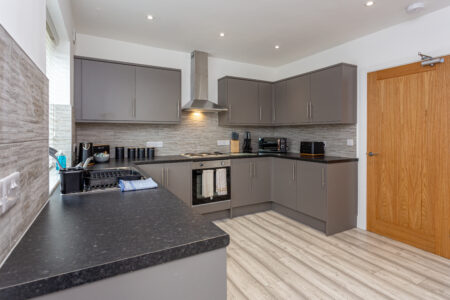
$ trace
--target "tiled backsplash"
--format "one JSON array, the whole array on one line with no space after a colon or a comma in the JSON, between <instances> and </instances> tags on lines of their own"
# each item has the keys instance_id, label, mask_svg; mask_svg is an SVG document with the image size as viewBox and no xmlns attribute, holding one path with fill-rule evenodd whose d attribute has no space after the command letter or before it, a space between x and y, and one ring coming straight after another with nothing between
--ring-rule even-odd
<instances>
[{"instance_id":1,"label":"tiled backsplash","mask_svg":"<svg viewBox=\"0 0 450 300\"><path fill-rule=\"evenodd\" d=\"M0 216L0 263L4 259L17 242L48 199L48 79L0 25L0 179L14 172L20 172L20 200L5 214Z\"/></svg>"},{"instance_id":2,"label":"tiled backsplash","mask_svg":"<svg viewBox=\"0 0 450 300\"><path fill-rule=\"evenodd\" d=\"M163 141L163 147L156 150L156 155L174 155L187 152L216 151L229 152L229 146L217 146L217 140L230 139L232 130L240 133L241 147L245 131L250 131L252 135L252 147L256 152L258 137L269 136L287 137L291 152L299 152L299 144L301 140L309 140L326 141L326 150L328 155L351 157L356 157L356 146L347 146L346 143L347 139L353 139L356 145L356 125L335 125L280 127L226 127L218 126L218 113L204 113L198 116L191 113L183 112L181 124L177 125L124 124L77 123L76 129L77 143L83 141L111 145L111 151L114 156L114 146L126 146L145 147L147 141Z\"/></svg>"}]
</instances>

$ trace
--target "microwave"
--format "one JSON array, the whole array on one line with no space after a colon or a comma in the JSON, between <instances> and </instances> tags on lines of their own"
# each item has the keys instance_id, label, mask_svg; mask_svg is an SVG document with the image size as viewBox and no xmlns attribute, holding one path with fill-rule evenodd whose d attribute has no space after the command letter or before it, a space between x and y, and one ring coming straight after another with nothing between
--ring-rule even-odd
<instances>
[{"instance_id":1,"label":"microwave","mask_svg":"<svg viewBox=\"0 0 450 300\"><path fill-rule=\"evenodd\" d=\"M273 153L286 153L288 148L287 142L287 138L273 137L260 137L258 141L258 152Z\"/></svg>"}]
</instances>

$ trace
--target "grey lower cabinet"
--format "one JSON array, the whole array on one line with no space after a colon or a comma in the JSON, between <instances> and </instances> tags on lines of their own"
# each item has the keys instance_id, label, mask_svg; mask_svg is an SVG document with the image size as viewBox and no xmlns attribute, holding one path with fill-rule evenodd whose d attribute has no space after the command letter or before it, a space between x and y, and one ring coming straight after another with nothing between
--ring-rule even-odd
<instances>
[{"instance_id":1,"label":"grey lower cabinet","mask_svg":"<svg viewBox=\"0 0 450 300\"><path fill-rule=\"evenodd\" d=\"M327 216L327 204L326 181L326 173L327 165L309 162L299 161L297 164L298 175L297 186L297 210L312 217L325 221Z\"/></svg>"},{"instance_id":2,"label":"grey lower cabinet","mask_svg":"<svg viewBox=\"0 0 450 300\"><path fill-rule=\"evenodd\" d=\"M282 205L291 209L296 210L297 208L297 161L293 160L284 159L278 158L273 158L272 163L272 174L271 197L272 201L278 204Z\"/></svg>"},{"instance_id":3,"label":"grey lower cabinet","mask_svg":"<svg viewBox=\"0 0 450 300\"><path fill-rule=\"evenodd\" d=\"M193 205L192 204L192 189L191 184L192 180L192 171L190 162L176 162L178 163L155 164L144 164L138 166L143 172L146 177L151 177L159 184L164 187L175 195L189 206Z\"/></svg>"},{"instance_id":4,"label":"grey lower cabinet","mask_svg":"<svg viewBox=\"0 0 450 300\"><path fill-rule=\"evenodd\" d=\"M271 158L258 158L256 159L233 159L231 165L231 203L232 207L239 207L254 204L262 203L270 201L271 164Z\"/></svg>"},{"instance_id":5,"label":"grey lower cabinet","mask_svg":"<svg viewBox=\"0 0 450 300\"><path fill-rule=\"evenodd\" d=\"M165 69L154 67L147 67L115 62L96 60L76 57L74 61L74 96L75 116L77 122L108 122L174 124L180 123L181 99L181 70Z\"/></svg>"}]
</instances>

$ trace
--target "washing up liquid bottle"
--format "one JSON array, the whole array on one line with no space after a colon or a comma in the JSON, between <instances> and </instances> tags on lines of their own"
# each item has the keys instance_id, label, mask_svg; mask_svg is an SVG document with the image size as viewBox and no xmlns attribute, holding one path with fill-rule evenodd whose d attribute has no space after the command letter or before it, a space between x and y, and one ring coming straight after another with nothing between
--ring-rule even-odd
<instances>
[{"instance_id":1,"label":"washing up liquid bottle","mask_svg":"<svg viewBox=\"0 0 450 300\"><path fill-rule=\"evenodd\" d=\"M57 159L60 164L62 168L66 168L66 157L62 151L59 151L56 155ZM56 164L56 170L59 170L59 166L60 165Z\"/></svg>"}]
</instances>

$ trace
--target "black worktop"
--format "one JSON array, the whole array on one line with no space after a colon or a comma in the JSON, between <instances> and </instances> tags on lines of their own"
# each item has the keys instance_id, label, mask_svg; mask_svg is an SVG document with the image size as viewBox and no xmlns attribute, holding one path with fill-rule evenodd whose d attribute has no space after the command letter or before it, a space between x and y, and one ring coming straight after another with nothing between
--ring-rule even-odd
<instances>
[{"instance_id":1,"label":"black worktop","mask_svg":"<svg viewBox=\"0 0 450 300\"><path fill-rule=\"evenodd\" d=\"M156 189L123 193L117 190L92 193L60 196L58 189L53 195L48 203L0 270L0 299L20 299L38 296L90 282L133 271L228 246L229 236L215 225L201 216L194 213L190 208L168 191L162 188Z\"/></svg>"},{"instance_id":2,"label":"black worktop","mask_svg":"<svg viewBox=\"0 0 450 300\"><path fill-rule=\"evenodd\" d=\"M179 155L157 156L152 159L147 159L135 160L131 162L126 159L124 160L119 160L111 159L109 163L105 164L109 167L117 167L128 166L134 163L137 167L142 164L152 164L165 163L178 162L201 161L224 159L240 159L244 158L267 157L274 157L288 159L330 164L333 163L340 163L345 162L358 161L358 158L341 157L333 156L317 156L319 157L304 156L297 153L229 153L214 157L208 157L192 158ZM102 168L104 164L98 164L93 167L96 168Z\"/></svg>"}]
</instances>

